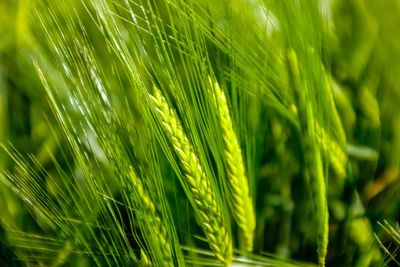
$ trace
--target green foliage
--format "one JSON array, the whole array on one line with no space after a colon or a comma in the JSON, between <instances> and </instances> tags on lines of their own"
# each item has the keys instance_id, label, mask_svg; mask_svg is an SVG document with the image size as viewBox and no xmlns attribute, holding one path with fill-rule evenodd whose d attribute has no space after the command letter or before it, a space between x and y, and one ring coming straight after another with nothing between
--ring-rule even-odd
<instances>
[{"instance_id":1,"label":"green foliage","mask_svg":"<svg viewBox=\"0 0 400 267\"><path fill-rule=\"evenodd\" d=\"M398 232L392 225L399 220L400 114L397 110L400 102L400 26L400 6L396 1L328 0L283 1L275 0L164 0L160 1L142 0L14 0L0 2L0 60L0 266L210 266L226 265L283 266L378 266L400 262L389 243L398 241Z\"/></svg>"}]
</instances>

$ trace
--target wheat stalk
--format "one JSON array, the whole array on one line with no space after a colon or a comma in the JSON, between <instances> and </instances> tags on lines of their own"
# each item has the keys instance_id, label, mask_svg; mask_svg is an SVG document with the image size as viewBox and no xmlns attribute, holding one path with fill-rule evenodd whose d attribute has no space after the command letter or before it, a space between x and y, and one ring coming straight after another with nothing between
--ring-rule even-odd
<instances>
[{"instance_id":1,"label":"wheat stalk","mask_svg":"<svg viewBox=\"0 0 400 267\"><path fill-rule=\"evenodd\" d=\"M144 224L148 229L150 236L155 240L153 240L162 253L163 257L163 264L166 266L173 266L172 251L171 246L169 240L167 236L167 232L154 204L147 191L144 189L142 181L140 180L133 169L134 168L130 168L129 173L130 178L134 189L135 197L139 202L140 209L137 210L142 214L137 218L141 219ZM149 262L146 256L142 260ZM142 252L142 256L145 255L143 250Z\"/></svg>"},{"instance_id":2,"label":"wheat stalk","mask_svg":"<svg viewBox=\"0 0 400 267\"><path fill-rule=\"evenodd\" d=\"M215 99L214 103L218 109L223 133L224 143L224 152L228 168L228 174L232 197L233 205L233 215L238 225L242 231L245 242L246 251L252 251L255 225L255 216L252 201L249 190L248 180L245 171L243 159L239 143L234 131L232 122L226 97L224 93L219 86L218 81L213 82L209 76L209 81L214 90L215 95Z\"/></svg>"},{"instance_id":3,"label":"wheat stalk","mask_svg":"<svg viewBox=\"0 0 400 267\"><path fill-rule=\"evenodd\" d=\"M185 173L185 181L187 184L194 201L195 211L204 230L210 246L217 258L228 266L232 259L232 247L229 226L225 220L221 209L216 200L216 196L210 181L206 176L199 160L191 143L186 135L178 118L174 111L170 108L166 100L158 89L154 88L154 94L151 98L160 117L164 129L173 147L179 158Z\"/></svg>"}]
</instances>

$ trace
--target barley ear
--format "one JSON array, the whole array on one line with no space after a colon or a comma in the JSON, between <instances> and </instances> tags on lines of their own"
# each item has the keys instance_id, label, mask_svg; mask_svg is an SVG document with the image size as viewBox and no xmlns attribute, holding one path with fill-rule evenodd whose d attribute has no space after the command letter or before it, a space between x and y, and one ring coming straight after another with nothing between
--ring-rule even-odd
<instances>
[{"instance_id":1,"label":"barley ear","mask_svg":"<svg viewBox=\"0 0 400 267\"><path fill-rule=\"evenodd\" d=\"M241 149L233 127L233 124L230 116L229 109L226 97L216 80L214 84L209 76L209 81L211 86L214 90L215 95L215 99L214 103L219 113L224 141L224 152L227 164L228 170L227 170L231 192L233 215L235 220L242 232L243 237L245 241L245 247L247 251L252 251L255 226L255 217L252 200L249 190L249 182L246 174Z\"/></svg>"},{"instance_id":2,"label":"barley ear","mask_svg":"<svg viewBox=\"0 0 400 267\"><path fill-rule=\"evenodd\" d=\"M139 263L139 266L142 267L146 267L151 266L151 265L150 261L146 253L142 248L140 252L141 258L141 259Z\"/></svg>"},{"instance_id":3,"label":"barley ear","mask_svg":"<svg viewBox=\"0 0 400 267\"><path fill-rule=\"evenodd\" d=\"M206 236L210 246L216 257L222 262L227 265L231 264L232 258L232 245L230 233L230 227L223 215L221 207L217 201L215 192L210 181L207 177L191 143L186 135L180 122L176 114L169 106L166 100L158 89L154 87L154 96L150 97L161 120L162 127L164 131L179 159L185 175L182 181L187 193L188 198L192 200L196 216Z\"/></svg>"},{"instance_id":4,"label":"barley ear","mask_svg":"<svg viewBox=\"0 0 400 267\"><path fill-rule=\"evenodd\" d=\"M327 253L329 232L329 219L328 206L326 192L326 184L323 170L323 166L321 157L320 148L315 132L315 118L314 118L312 102L308 101L309 96L304 87L307 86L302 79L300 71L298 58L296 53L293 49L289 49L287 56L287 64L289 77L289 81L293 90L298 107L298 116L300 124L300 130L301 134L305 165L305 174L309 179L310 186L312 191L312 196L314 204L314 209L316 220L317 250L319 266L325 266L325 258Z\"/></svg>"},{"instance_id":5,"label":"barley ear","mask_svg":"<svg viewBox=\"0 0 400 267\"><path fill-rule=\"evenodd\" d=\"M347 155L336 141L332 139L332 137L317 123L315 123L315 134L317 138L319 144L322 150L329 158L330 163L333 169L338 176L342 178L346 176L346 171L345 167L347 163Z\"/></svg>"},{"instance_id":6,"label":"barley ear","mask_svg":"<svg viewBox=\"0 0 400 267\"><path fill-rule=\"evenodd\" d=\"M134 193L136 194L135 199L138 199L139 203L138 202L139 207L138 211L139 215L138 217L146 228L149 233L149 236L152 240L153 244L157 244L157 246L161 252L163 256L163 264L166 266L173 266L172 251L170 241L167 235L167 232L154 204L148 193L143 186L142 181L138 177L132 167L131 167L129 171L130 178L134 189ZM141 253L142 257L142 264L147 263L146 265L151 265L150 261L144 251L142 249Z\"/></svg>"}]
</instances>

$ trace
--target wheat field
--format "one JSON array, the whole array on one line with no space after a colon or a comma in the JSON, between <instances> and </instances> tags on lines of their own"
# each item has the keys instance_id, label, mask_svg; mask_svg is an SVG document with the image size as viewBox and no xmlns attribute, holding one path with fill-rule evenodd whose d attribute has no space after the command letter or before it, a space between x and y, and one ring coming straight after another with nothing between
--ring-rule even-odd
<instances>
[{"instance_id":1,"label":"wheat field","mask_svg":"<svg viewBox=\"0 0 400 267\"><path fill-rule=\"evenodd\" d=\"M253 0L0 0L0 266L312 266L399 266L400 220L400 78L400 2L364 0L307 0L301 1Z\"/></svg>"}]
</instances>

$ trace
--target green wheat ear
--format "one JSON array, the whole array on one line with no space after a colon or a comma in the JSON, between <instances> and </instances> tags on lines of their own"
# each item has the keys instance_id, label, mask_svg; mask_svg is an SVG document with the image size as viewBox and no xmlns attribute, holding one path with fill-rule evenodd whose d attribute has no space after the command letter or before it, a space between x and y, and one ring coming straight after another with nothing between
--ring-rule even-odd
<instances>
[{"instance_id":1,"label":"green wheat ear","mask_svg":"<svg viewBox=\"0 0 400 267\"><path fill-rule=\"evenodd\" d=\"M170 108L166 100L158 89L154 87L154 96L151 96L152 101L161 120L162 126L172 145L182 165L185 175L185 181L188 187L188 197L193 199L196 214L208 240L210 246L216 257L227 266L232 262L232 245L229 225L223 215L222 210L216 199L216 196L211 183L207 177L191 143L186 135L178 118L174 111Z\"/></svg>"},{"instance_id":2,"label":"green wheat ear","mask_svg":"<svg viewBox=\"0 0 400 267\"><path fill-rule=\"evenodd\" d=\"M252 201L249 190L248 178L245 173L244 163L240 146L234 130L232 121L230 116L229 109L226 97L216 80L214 84L209 76L209 81L211 86L214 90L215 95L215 99L214 103L218 111L221 122L221 127L223 132L224 144L224 152L228 168L229 185L231 190L233 213L235 219L242 232L245 241L246 251L253 251L253 244L255 225L255 216Z\"/></svg>"},{"instance_id":3,"label":"green wheat ear","mask_svg":"<svg viewBox=\"0 0 400 267\"><path fill-rule=\"evenodd\" d=\"M157 212L156 208L152 200L147 192L143 186L142 181L138 177L132 167L131 169L130 167L129 174L136 196L133 196L139 201L140 209L137 209L141 216L138 216L147 227L152 240L160 249L162 253L163 257L163 264L166 266L173 266L172 250L171 247L170 242L167 236L167 232L163 223L160 217ZM141 253L142 259L142 264L151 265L151 263L144 251L142 249Z\"/></svg>"}]
</instances>

